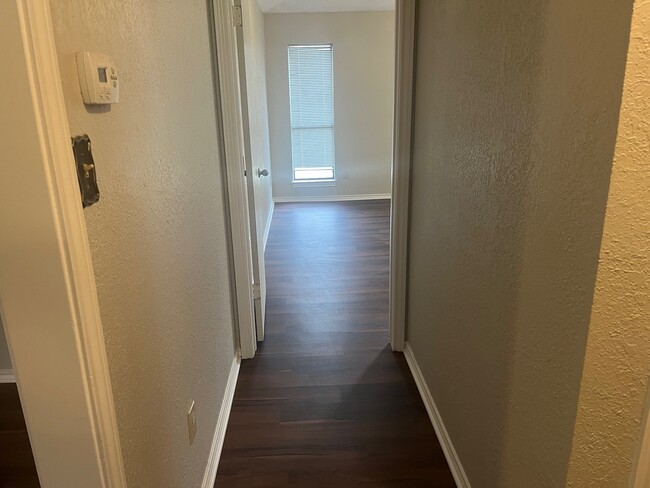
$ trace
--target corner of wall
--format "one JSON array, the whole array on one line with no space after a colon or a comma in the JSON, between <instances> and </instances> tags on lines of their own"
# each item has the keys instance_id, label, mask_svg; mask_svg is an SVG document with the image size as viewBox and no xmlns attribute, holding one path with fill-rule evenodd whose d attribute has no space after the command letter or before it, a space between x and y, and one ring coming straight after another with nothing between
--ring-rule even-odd
<instances>
[{"instance_id":1,"label":"corner of wall","mask_svg":"<svg viewBox=\"0 0 650 488\"><path fill-rule=\"evenodd\" d=\"M643 422L648 408L648 397L650 362L650 301L650 240L648 232L650 225L650 167L648 163L650 152L650 42L648 27L650 23L650 2L634 2L629 46L615 151L593 303L568 475L568 486L579 488L598 488L604 486L626 486L645 487L650 480L650 467L647 459L638 459L641 442L647 453L650 448L650 437L644 438ZM639 462L649 478L644 482L640 479L634 484L636 466Z\"/></svg>"}]
</instances>

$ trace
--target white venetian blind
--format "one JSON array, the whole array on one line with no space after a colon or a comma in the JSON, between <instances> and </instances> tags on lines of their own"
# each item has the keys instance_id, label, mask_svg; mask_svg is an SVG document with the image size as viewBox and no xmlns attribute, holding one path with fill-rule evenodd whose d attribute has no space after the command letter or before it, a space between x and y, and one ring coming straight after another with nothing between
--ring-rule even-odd
<instances>
[{"instance_id":1,"label":"white venetian blind","mask_svg":"<svg viewBox=\"0 0 650 488\"><path fill-rule=\"evenodd\" d=\"M290 45L288 49L291 131L293 176L293 180L334 179L334 124L333 101L333 68L332 45Z\"/></svg>"}]
</instances>

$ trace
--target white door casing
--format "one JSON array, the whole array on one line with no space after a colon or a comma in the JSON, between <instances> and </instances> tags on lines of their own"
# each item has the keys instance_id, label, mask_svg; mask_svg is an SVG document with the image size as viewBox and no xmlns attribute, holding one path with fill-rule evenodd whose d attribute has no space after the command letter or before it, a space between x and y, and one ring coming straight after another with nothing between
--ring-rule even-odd
<instances>
[{"instance_id":1,"label":"white door casing","mask_svg":"<svg viewBox=\"0 0 650 488\"><path fill-rule=\"evenodd\" d=\"M394 113L392 186L390 242L390 340L393 351L403 351L406 337L408 248L411 164L412 113L415 52L415 40L417 0L396 0L395 32L396 42Z\"/></svg>"},{"instance_id":2,"label":"white door casing","mask_svg":"<svg viewBox=\"0 0 650 488\"><path fill-rule=\"evenodd\" d=\"M5 117L0 136L4 160L0 167L0 295L4 325L40 482L45 487L79 486L121 488L126 484L89 246L82 210L54 41L49 3L41 0L8 0L0 3L0 41L3 47L3 88L0 92L0 111Z\"/></svg>"},{"instance_id":3,"label":"white door casing","mask_svg":"<svg viewBox=\"0 0 650 488\"><path fill-rule=\"evenodd\" d=\"M252 255L264 257L258 252L251 249L254 240L259 250L265 248L252 233L257 231L248 218L248 207L254 206L254 196L248 195L251 183L240 178L244 167L244 148L241 141L244 137L241 103L247 102L245 95L245 71L240 75L245 60L237 49L237 44L243 45L243 32L236 33L234 25L242 17L241 0L235 0L236 4L213 0L219 75L220 100L226 152L227 174L231 212L232 237L235 254L233 259L236 273L239 278L236 288L241 349L243 358L254 357L256 335L263 338L263 326L260 334L246 309L252 297L252 286L241 286L244 269L256 267L258 271L264 269L263 261L253 262ZM417 0L396 0L396 33L395 98L390 245L390 340L393 351L403 351L406 334L408 243L411 165L411 133ZM248 133L248 156L246 166L247 175L255 179L257 168L250 156L250 133ZM265 288L260 290L259 308L265 295ZM254 281L262 285L263 281Z\"/></svg>"}]
</instances>

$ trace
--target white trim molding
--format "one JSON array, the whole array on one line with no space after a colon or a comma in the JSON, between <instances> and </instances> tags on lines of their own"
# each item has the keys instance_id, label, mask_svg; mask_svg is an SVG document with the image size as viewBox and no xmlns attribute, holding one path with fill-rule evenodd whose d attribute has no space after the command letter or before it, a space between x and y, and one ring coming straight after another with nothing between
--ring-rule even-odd
<instances>
[{"instance_id":1,"label":"white trim molding","mask_svg":"<svg viewBox=\"0 0 650 488\"><path fill-rule=\"evenodd\" d=\"M52 25L49 3L38 0L14 0L0 3L0 38L7 61L3 75L6 87L0 95L0 113L21 113L0 135L5 159L21 162L13 165L0 165L0 192L3 196L0 218L0 255L3 267L0 279L3 321L39 478L43 486L90 486L117 488L126 487L126 481L91 257L74 162L70 148L70 137ZM30 196L28 203L20 186L28 178L30 182ZM38 307L34 306L34 296L39 296Z\"/></svg>"},{"instance_id":2,"label":"white trim molding","mask_svg":"<svg viewBox=\"0 0 650 488\"><path fill-rule=\"evenodd\" d=\"M406 338L407 291L408 267L408 247L411 169L412 120L413 104L414 72L416 41L416 28L417 0L396 0L396 59L395 92L394 107L393 158L390 245L390 338L391 346L394 351L402 351Z\"/></svg>"},{"instance_id":3,"label":"white trim molding","mask_svg":"<svg viewBox=\"0 0 650 488\"><path fill-rule=\"evenodd\" d=\"M471 488L471 486L458 456L428 387L425 381L416 359L410 346L407 341L404 347L404 355L416 384L420 393L426 409L453 476L459 488Z\"/></svg>"},{"instance_id":4,"label":"white trim molding","mask_svg":"<svg viewBox=\"0 0 650 488\"><path fill-rule=\"evenodd\" d=\"M290 203L313 202L325 202L348 201L378 200L391 199L391 193L384 193L382 194L369 194L347 195L334 195L312 196L300 196L278 197L274 197L274 203Z\"/></svg>"},{"instance_id":5,"label":"white trim molding","mask_svg":"<svg viewBox=\"0 0 650 488\"><path fill-rule=\"evenodd\" d=\"M263 252L265 252L272 222L275 205L275 201L271 201L271 204L269 214L264 233L263 240Z\"/></svg>"},{"instance_id":6,"label":"white trim molding","mask_svg":"<svg viewBox=\"0 0 650 488\"><path fill-rule=\"evenodd\" d=\"M12 369L1 369L0 372L0 384L7 383L16 383L16 380L14 372Z\"/></svg>"},{"instance_id":7,"label":"white trim molding","mask_svg":"<svg viewBox=\"0 0 650 488\"><path fill-rule=\"evenodd\" d=\"M213 488L215 484L219 462L224 442L233 401L239 372L241 359L238 353L233 360L227 384L217 422L207 465L202 484L202 488Z\"/></svg>"}]
</instances>

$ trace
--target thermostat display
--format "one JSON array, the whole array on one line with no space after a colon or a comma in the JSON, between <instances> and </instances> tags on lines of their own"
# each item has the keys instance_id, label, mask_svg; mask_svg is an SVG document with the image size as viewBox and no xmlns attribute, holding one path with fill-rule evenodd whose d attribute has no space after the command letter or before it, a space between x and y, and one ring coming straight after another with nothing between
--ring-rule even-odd
<instances>
[{"instance_id":1,"label":"thermostat display","mask_svg":"<svg viewBox=\"0 0 650 488\"><path fill-rule=\"evenodd\" d=\"M116 67L112 61L105 54L86 52L77 52L76 57L77 70L84 104L106 104L117 103L119 100L119 79Z\"/></svg>"}]
</instances>

